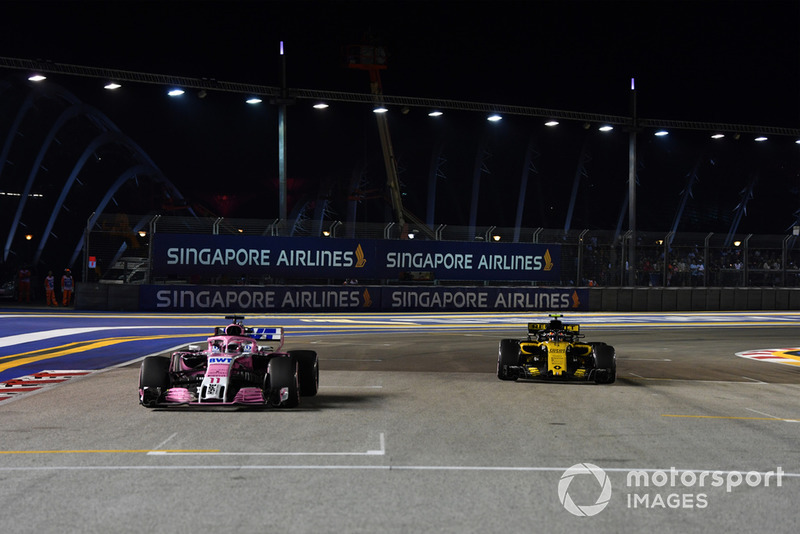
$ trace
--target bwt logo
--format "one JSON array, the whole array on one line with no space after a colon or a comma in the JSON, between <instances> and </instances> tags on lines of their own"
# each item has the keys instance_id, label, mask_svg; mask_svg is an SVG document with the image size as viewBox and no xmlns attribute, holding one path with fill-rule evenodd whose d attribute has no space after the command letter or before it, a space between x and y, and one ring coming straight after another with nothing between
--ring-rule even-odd
<instances>
[{"instance_id":1,"label":"bwt logo","mask_svg":"<svg viewBox=\"0 0 800 534\"><path fill-rule=\"evenodd\" d=\"M210 357L209 360L209 364L228 364L231 362L231 358L227 357Z\"/></svg>"}]
</instances>

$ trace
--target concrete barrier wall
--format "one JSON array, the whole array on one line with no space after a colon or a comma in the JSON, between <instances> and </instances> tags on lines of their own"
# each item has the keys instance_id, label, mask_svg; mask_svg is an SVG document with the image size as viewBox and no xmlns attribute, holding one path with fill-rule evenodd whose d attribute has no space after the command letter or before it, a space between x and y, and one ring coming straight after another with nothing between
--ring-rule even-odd
<instances>
[{"instance_id":1,"label":"concrete barrier wall","mask_svg":"<svg viewBox=\"0 0 800 534\"><path fill-rule=\"evenodd\" d=\"M112 311L139 311L139 285L117 284L77 283L75 293L75 308L83 310Z\"/></svg>"},{"instance_id":2,"label":"concrete barrier wall","mask_svg":"<svg viewBox=\"0 0 800 534\"><path fill-rule=\"evenodd\" d=\"M589 288L588 310L599 312L682 312L747 311L779 311L800 310L800 288L637 288L618 287L614 288ZM77 284L75 304L76 309L88 310L129 311L139 311L139 285L95 284Z\"/></svg>"},{"instance_id":3,"label":"concrete barrier wall","mask_svg":"<svg viewBox=\"0 0 800 534\"><path fill-rule=\"evenodd\" d=\"M622 312L636 311L649 312L662 312L685 311L702 312L725 311L763 311L800 310L800 289L792 288L714 288L589 288L589 307L591 311Z\"/></svg>"}]
</instances>

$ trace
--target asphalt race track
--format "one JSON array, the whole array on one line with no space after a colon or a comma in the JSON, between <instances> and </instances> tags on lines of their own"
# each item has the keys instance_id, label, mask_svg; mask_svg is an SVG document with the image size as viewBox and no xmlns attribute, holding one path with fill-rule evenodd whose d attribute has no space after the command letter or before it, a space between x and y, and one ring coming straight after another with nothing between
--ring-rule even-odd
<instances>
[{"instance_id":1,"label":"asphalt race track","mask_svg":"<svg viewBox=\"0 0 800 534\"><path fill-rule=\"evenodd\" d=\"M145 409L137 404L138 357L105 366L72 367L73 360L42 360L41 369L81 369L90 373L0 401L0 514L7 532L358 532L795 532L800 486L800 364L800 314L705 314L673 316L583 314L566 319L581 323L587 341L605 341L617 348L618 378L615 384L498 381L494 372L499 339L525 337L525 322L543 317L518 315L288 316L286 348L313 348L321 357L320 393L294 410L212 409ZM3 314L0 325L23 319L32 333L70 322L89 324L95 316ZM219 318L151 316L104 317L104 321L192 328L190 324L224 324ZM9 329L1 330L5 379L23 366L10 363L46 349L39 345L14 346ZM121 345L95 346L85 339L87 351L124 351ZM53 337L49 344L63 348L70 339ZM269 317L258 317L246 324L267 324ZM755 359L736 356L750 350ZM30 344L32 337L12 338Z\"/></svg>"}]
</instances>

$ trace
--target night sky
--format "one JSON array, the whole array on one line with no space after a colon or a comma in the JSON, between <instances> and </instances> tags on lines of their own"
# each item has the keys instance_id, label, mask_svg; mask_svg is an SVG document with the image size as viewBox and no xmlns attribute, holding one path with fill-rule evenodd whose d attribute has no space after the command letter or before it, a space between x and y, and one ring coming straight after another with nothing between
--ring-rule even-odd
<instances>
[{"instance_id":1,"label":"night sky","mask_svg":"<svg viewBox=\"0 0 800 534\"><path fill-rule=\"evenodd\" d=\"M388 69L381 73L384 94L514 105L628 116L631 78L636 77L638 116L645 118L800 128L800 1L660 1L644 2L574 1L304 2L260 2L0 2L0 56L272 86L281 85L280 40L286 43L286 75L288 87L369 93L367 73L345 68L343 47L373 39L388 48ZM524 226L562 228L581 150L589 154L571 227L614 230L627 192L627 134L620 130L604 136L580 124L563 122L557 129L546 129L539 118L508 116L500 124L488 124L483 114L452 111L434 121L424 109L390 110L389 123L407 207L425 221L429 173L434 147L441 145L444 161L437 187L435 224L466 225L469 218L470 194L478 146L484 141L491 156L485 163L477 223L512 227L526 148L532 143L537 153L527 192ZM191 91L179 99L168 99L162 86L128 84L116 92L103 91L101 81L53 74L48 77L106 115L144 149L185 196L226 217L277 218L277 109L266 102L258 107L246 106L243 95L211 92L203 99ZM644 131L639 137L639 229L670 231L689 174L696 170L699 179L680 225L683 231L728 231L742 188L757 184L739 231L783 234L800 206L800 146L787 136L756 145L751 135L711 142L708 132L674 131L664 140ZM363 170L369 187L382 190L385 178L375 117L365 105L335 104L323 112L311 109L311 101L300 100L288 109L290 211L309 199L328 197L336 219L347 217L346 200L354 171ZM365 200L359 208L358 220L385 221L388 213L380 200ZM0 78L21 73L3 69Z\"/></svg>"}]
</instances>

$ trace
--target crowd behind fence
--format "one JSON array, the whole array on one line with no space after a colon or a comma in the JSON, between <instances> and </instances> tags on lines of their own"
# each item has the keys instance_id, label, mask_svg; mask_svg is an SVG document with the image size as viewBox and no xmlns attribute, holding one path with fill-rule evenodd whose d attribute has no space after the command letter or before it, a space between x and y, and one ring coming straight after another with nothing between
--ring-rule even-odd
<instances>
[{"instance_id":1,"label":"crowd behind fence","mask_svg":"<svg viewBox=\"0 0 800 534\"><path fill-rule=\"evenodd\" d=\"M93 281L114 279L119 283L303 283L303 280L272 280L266 271L261 279L160 279L148 270L152 264L150 241L160 233L187 234L346 238L357 239L410 239L444 241L482 241L502 243L530 243L559 245L561 250L560 281L546 284L563 287L800 287L800 247L794 234L774 235L661 232L638 231L632 244L633 233L582 229L570 230L484 226L462 226L409 224L349 223L331 220L314 221L307 219L298 221L139 215L104 215L87 233L84 251L83 280ZM361 280L360 283L389 284L401 282L397 280ZM447 284L446 280L423 280L415 283ZM510 280L490 282L495 285L524 283ZM338 280L317 280L313 283L342 283ZM467 284L489 284L480 279ZM529 285L544 285L540 282L523 282Z\"/></svg>"}]
</instances>

